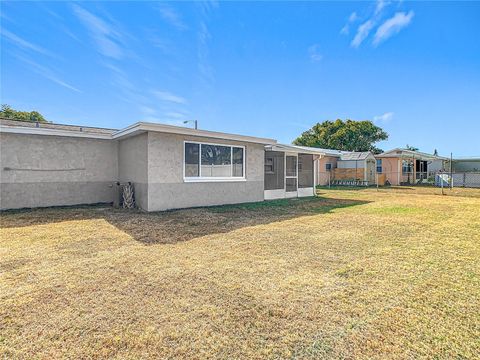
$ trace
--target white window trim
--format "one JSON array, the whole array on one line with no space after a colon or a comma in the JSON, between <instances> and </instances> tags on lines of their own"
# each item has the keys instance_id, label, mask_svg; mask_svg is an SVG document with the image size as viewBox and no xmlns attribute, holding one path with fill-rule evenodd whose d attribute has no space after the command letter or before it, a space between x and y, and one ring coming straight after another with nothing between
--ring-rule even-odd
<instances>
[{"instance_id":1,"label":"white window trim","mask_svg":"<svg viewBox=\"0 0 480 360\"><path fill-rule=\"evenodd\" d=\"M185 140L183 143L183 158L182 162L183 166L183 178L184 182L239 182L246 181L246 150L245 146L241 145L237 145L216 143L193 141ZM230 147L231 161L230 168L230 172L232 176L228 177L202 177L201 170L201 148L202 144L207 145L217 146ZM186 143L197 144L199 145L199 177L185 177L185 151ZM233 149L234 147L243 149L243 161L242 165L243 171L243 177L233 177Z\"/></svg>"}]
</instances>

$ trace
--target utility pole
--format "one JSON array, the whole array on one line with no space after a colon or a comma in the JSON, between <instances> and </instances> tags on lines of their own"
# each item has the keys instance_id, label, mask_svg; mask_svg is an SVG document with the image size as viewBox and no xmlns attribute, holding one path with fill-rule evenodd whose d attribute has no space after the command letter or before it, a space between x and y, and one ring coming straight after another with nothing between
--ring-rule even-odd
<instances>
[{"instance_id":1,"label":"utility pole","mask_svg":"<svg viewBox=\"0 0 480 360\"><path fill-rule=\"evenodd\" d=\"M186 120L182 122L185 124L186 124L190 122L194 123L194 129L197 130L198 128L198 124L197 120Z\"/></svg>"}]
</instances>

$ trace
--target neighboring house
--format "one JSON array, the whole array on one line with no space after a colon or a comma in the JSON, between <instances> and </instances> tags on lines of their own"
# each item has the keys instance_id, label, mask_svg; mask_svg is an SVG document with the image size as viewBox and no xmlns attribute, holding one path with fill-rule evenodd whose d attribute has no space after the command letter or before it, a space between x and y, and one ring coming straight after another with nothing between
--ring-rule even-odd
<instances>
[{"instance_id":1,"label":"neighboring house","mask_svg":"<svg viewBox=\"0 0 480 360\"><path fill-rule=\"evenodd\" d=\"M453 159L453 172L480 172L480 157L465 157L461 158L457 158ZM446 165L446 169L449 170L449 164Z\"/></svg>"},{"instance_id":2,"label":"neighboring house","mask_svg":"<svg viewBox=\"0 0 480 360\"><path fill-rule=\"evenodd\" d=\"M444 165L448 158L443 157L421 152L397 148L392 150L376 155L376 169L378 174L383 174L386 181L392 185L414 184L418 183L427 182L432 178L434 172L440 171L444 169Z\"/></svg>"}]
</instances>

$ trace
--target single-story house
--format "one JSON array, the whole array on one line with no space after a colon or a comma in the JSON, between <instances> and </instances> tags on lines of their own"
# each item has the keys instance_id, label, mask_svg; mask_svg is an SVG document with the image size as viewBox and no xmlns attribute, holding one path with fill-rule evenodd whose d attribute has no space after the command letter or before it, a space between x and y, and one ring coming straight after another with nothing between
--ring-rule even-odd
<instances>
[{"instance_id":1,"label":"single-story house","mask_svg":"<svg viewBox=\"0 0 480 360\"><path fill-rule=\"evenodd\" d=\"M147 212L172 209L259 201L276 198L314 195L315 175L315 162L323 153L318 150L278 144L272 139L208 131L153 123L139 122L120 130L44 123L33 123L9 120L0 120L0 148L1 152L0 185L0 206L2 210L8 209L100 203L112 203L118 195L115 183L134 183L136 205Z\"/></svg>"},{"instance_id":2,"label":"single-story house","mask_svg":"<svg viewBox=\"0 0 480 360\"><path fill-rule=\"evenodd\" d=\"M392 150L375 155L376 161L376 173L385 175L385 180L392 185L416 184L417 183L428 182L434 173L444 169L444 165L448 158L417 151L408 150L406 149L397 148Z\"/></svg>"}]
</instances>

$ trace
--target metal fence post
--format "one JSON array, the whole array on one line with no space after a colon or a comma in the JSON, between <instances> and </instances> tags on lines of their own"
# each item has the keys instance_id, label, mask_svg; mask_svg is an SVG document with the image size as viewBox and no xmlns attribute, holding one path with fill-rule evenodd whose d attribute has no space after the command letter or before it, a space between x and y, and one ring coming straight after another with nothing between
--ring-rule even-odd
<instances>
[{"instance_id":1,"label":"metal fence post","mask_svg":"<svg viewBox=\"0 0 480 360\"><path fill-rule=\"evenodd\" d=\"M328 186L330 189L331 185L331 174L332 173L328 172Z\"/></svg>"},{"instance_id":2,"label":"metal fence post","mask_svg":"<svg viewBox=\"0 0 480 360\"><path fill-rule=\"evenodd\" d=\"M453 154L451 151L450 162L450 177L451 181L450 185L450 189L453 189L454 184L453 183Z\"/></svg>"},{"instance_id":3,"label":"metal fence post","mask_svg":"<svg viewBox=\"0 0 480 360\"><path fill-rule=\"evenodd\" d=\"M441 184L442 195L444 195L444 190L443 181L444 181L443 177L441 177L439 176Z\"/></svg>"}]
</instances>

